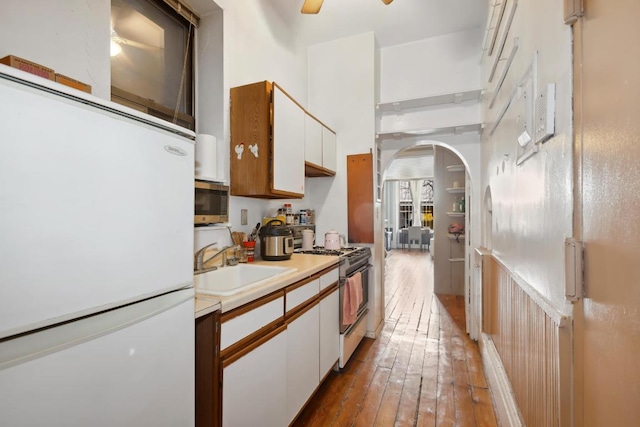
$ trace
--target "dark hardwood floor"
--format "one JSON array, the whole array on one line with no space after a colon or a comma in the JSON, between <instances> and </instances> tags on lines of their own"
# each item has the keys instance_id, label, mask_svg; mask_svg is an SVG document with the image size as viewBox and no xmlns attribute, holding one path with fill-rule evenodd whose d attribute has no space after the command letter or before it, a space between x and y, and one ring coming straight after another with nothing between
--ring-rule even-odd
<instances>
[{"instance_id":1,"label":"dark hardwood floor","mask_svg":"<svg viewBox=\"0 0 640 427\"><path fill-rule=\"evenodd\" d=\"M480 358L478 346L465 332L465 316L463 296L434 295L432 263L428 252L393 250L386 260L386 320L383 330L376 340L365 338L343 370L331 373L293 425L302 426L497 426L496 419Z\"/></svg>"}]
</instances>

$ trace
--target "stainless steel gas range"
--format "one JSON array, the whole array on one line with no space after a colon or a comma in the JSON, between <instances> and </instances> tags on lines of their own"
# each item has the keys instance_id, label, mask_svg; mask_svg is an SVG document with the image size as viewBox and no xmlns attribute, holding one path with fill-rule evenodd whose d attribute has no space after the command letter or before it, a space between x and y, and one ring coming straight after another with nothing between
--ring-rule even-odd
<instances>
[{"instance_id":1,"label":"stainless steel gas range","mask_svg":"<svg viewBox=\"0 0 640 427\"><path fill-rule=\"evenodd\" d=\"M371 251L369 247L347 247L340 250L328 250L322 247L314 247L313 250L296 250L297 253L338 256L340 260L339 269L339 284L340 350L339 367L343 368L366 333L367 324L369 285L370 281L369 277L372 266L370 263ZM348 281L360 272L362 287L362 300L357 308L357 313L354 321L345 320L346 310L350 309L344 304L349 302L345 297L345 292L349 292Z\"/></svg>"}]
</instances>

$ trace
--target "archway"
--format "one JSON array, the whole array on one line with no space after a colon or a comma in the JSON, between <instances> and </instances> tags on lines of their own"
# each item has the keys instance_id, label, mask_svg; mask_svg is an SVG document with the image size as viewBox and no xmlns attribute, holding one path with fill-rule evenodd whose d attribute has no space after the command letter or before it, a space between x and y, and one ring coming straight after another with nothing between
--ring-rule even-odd
<instances>
[{"instance_id":1,"label":"archway","mask_svg":"<svg viewBox=\"0 0 640 427\"><path fill-rule=\"evenodd\" d=\"M478 194L476 186L479 181L479 147L457 147L446 142L430 140L410 143L398 148L382 150L381 172L382 184L381 210L383 217L382 238L377 240L384 245L383 252L387 246L387 235L384 228L394 228L394 238L390 248L397 248L400 243L397 238L398 222L394 217L391 222L388 217L390 212L399 210L398 204L389 198L389 191L396 183L389 179L389 171L394 161L402 158L405 153L430 146L434 153L433 184L434 191L433 212L433 242L429 249L434 254L435 282L435 293L448 293L465 295L467 319L467 331L475 340L479 331L475 331L477 322L472 321L471 317L474 312L472 308L476 302L471 291L473 284L472 258L476 237L480 230L480 222L474 213L479 212L479 202L473 194ZM449 225L456 222L466 231L452 238L447 230ZM455 242L456 253L452 253L449 242ZM442 252L438 253L438 242ZM469 166L477 163L475 169ZM442 279L448 274L449 280ZM455 269L454 278L450 276ZM458 267L452 268L453 262ZM454 200L457 206L454 210ZM395 216L401 216L399 211ZM394 206L389 206L390 201ZM456 283L452 284L452 278Z\"/></svg>"}]
</instances>

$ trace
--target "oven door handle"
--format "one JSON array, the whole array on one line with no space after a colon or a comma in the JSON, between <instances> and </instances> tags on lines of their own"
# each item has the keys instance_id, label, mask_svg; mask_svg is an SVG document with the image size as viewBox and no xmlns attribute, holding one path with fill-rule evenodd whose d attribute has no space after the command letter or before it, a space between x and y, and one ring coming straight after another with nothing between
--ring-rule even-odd
<instances>
[{"instance_id":1,"label":"oven door handle","mask_svg":"<svg viewBox=\"0 0 640 427\"><path fill-rule=\"evenodd\" d=\"M363 273L367 271L373 267L373 265L369 264L367 264L362 266L356 270L352 272L347 276L341 278L340 282L340 286L346 283L348 278L352 276L357 273Z\"/></svg>"},{"instance_id":2,"label":"oven door handle","mask_svg":"<svg viewBox=\"0 0 640 427\"><path fill-rule=\"evenodd\" d=\"M372 268L374 266L370 264L367 264L354 271L351 275L355 274L359 272L359 273L363 273L368 270Z\"/></svg>"}]
</instances>

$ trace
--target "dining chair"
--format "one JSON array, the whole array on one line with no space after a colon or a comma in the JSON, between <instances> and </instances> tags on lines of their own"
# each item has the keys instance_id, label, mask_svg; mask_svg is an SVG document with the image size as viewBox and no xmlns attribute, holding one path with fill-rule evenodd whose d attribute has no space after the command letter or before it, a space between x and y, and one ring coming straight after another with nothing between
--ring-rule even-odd
<instances>
[{"instance_id":1,"label":"dining chair","mask_svg":"<svg viewBox=\"0 0 640 427\"><path fill-rule=\"evenodd\" d=\"M408 241L409 249L411 249L411 244L415 242L418 246L419 249L422 250L422 228L419 226L412 226L408 227Z\"/></svg>"}]
</instances>

